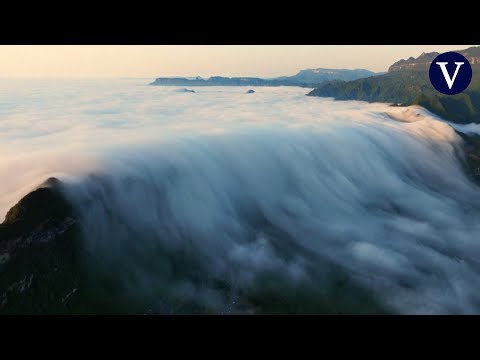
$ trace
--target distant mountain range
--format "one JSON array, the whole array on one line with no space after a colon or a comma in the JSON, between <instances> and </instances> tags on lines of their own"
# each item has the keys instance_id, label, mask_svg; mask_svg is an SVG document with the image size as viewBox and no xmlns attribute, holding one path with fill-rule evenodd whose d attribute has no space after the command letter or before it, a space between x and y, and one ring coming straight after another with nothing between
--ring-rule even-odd
<instances>
[{"instance_id":1,"label":"distant mountain range","mask_svg":"<svg viewBox=\"0 0 480 360\"><path fill-rule=\"evenodd\" d=\"M384 73L377 73L364 69L331 69L320 68L316 69L310 69L302 70L294 76L286 77L280 77L276 80L285 80L293 82L306 83L315 84L315 83L319 84L326 81L337 80L349 81L383 74Z\"/></svg>"},{"instance_id":2,"label":"distant mountain range","mask_svg":"<svg viewBox=\"0 0 480 360\"><path fill-rule=\"evenodd\" d=\"M285 86L316 87L326 81L337 80L344 80L346 81L364 78L380 74L364 69L327 69L319 68L317 69L306 69L293 76L286 76L270 79L251 77L228 77L214 76L207 79L199 77L192 78L180 77L172 77L158 78L150 85L165 86L180 86L184 87L201 86Z\"/></svg>"},{"instance_id":3,"label":"distant mountain range","mask_svg":"<svg viewBox=\"0 0 480 360\"><path fill-rule=\"evenodd\" d=\"M440 53L435 52L422 54L418 57L398 61L390 66L388 73L382 75L348 81L337 80L324 83L309 93L310 96L332 97L338 100L361 100L371 102L386 102L401 105L420 105L447 120L458 123L480 123L480 47L472 47L467 49L455 51L464 55L472 65L473 75L472 81L466 91L460 94L452 96L443 95L434 89L430 82L428 72L431 61Z\"/></svg>"}]
</instances>

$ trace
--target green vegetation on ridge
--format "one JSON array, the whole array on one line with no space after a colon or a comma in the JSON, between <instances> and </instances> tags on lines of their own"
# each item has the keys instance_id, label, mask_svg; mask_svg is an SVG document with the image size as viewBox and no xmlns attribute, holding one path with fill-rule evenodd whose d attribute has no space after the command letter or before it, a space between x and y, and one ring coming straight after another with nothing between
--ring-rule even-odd
<instances>
[{"instance_id":1,"label":"green vegetation on ridge","mask_svg":"<svg viewBox=\"0 0 480 360\"><path fill-rule=\"evenodd\" d=\"M332 81L324 84L310 92L308 96L332 97L338 100L359 100L371 102L384 102L407 106L412 105L420 105L437 115L447 120L458 123L480 123L480 63L472 64L473 76L471 83L465 92L452 96L444 95L435 90L430 82L428 72L423 63L419 62L417 67L413 66L407 70L394 71L378 76L365 78L347 82L343 81ZM429 54L422 54L417 60L425 58ZM478 48L471 48L464 51L469 53ZM413 60L408 60L414 65Z\"/></svg>"}]
</instances>

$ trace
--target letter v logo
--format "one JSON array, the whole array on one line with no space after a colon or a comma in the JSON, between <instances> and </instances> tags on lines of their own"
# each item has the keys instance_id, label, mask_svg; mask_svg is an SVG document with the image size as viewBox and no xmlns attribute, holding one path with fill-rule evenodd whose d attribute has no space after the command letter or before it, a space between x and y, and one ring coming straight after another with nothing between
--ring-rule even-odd
<instances>
[{"instance_id":1,"label":"letter v logo","mask_svg":"<svg viewBox=\"0 0 480 360\"><path fill-rule=\"evenodd\" d=\"M464 56L455 52L448 52L439 55L434 59L430 65L429 74L431 83L436 90L447 95L454 95L463 92L470 84L472 77L472 69L470 64Z\"/></svg>"},{"instance_id":2,"label":"letter v logo","mask_svg":"<svg viewBox=\"0 0 480 360\"><path fill-rule=\"evenodd\" d=\"M452 79L450 76L446 67L446 65L449 63L445 62L436 62L436 64L440 66L444 77L450 90L451 89L454 83L460 68L464 63L465 62L455 62L456 68L456 69Z\"/></svg>"}]
</instances>

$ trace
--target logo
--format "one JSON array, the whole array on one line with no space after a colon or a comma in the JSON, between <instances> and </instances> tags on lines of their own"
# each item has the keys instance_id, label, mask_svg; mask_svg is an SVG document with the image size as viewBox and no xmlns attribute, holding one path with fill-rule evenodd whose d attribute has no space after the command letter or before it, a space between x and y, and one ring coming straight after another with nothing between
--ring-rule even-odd
<instances>
[{"instance_id":1,"label":"logo","mask_svg":"<svg viewBox=\"0 0 480 360\"><path fill-rule=\"evenodd\" d=\"M464 56L458 53L452 52L447 52L437 56L433 61L430 66L429 74L430 80L435 89L440 92L447 95L454 95L463 92L470 84L472 77L472 69L470 64Z\"/></svg>"}]
</instances>

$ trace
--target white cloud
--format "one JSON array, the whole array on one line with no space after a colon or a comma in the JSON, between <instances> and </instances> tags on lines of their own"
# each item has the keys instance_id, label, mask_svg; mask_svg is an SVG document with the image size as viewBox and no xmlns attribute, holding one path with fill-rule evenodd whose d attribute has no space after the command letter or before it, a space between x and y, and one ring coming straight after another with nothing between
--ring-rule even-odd
<instances>
[{"instance_id":1,"label":"white cloud","mask_svg":"<svg viewBox=\"0 0 480 360\"><path fill-rule=\"evenodd\" d=\"M120 261L134 273L127 274L137 292L168 283L175 294L198 299L216 309L223 303L212 288L196 289L194 282L174 283L175 255L198 262L198 273L217 278L235 279L237 286L254 289L261 274L274 272L287 284L307 282L317 290L326 289L328 277L318 264L329 263L347 271L357 283L371 291L379 301L396 310L411 313L478 312L480 281L477 264L480 253L479 234L480 195L477 188L464 174L455 154L461 140L449 125L434 119L421 109L411 108L419 117L385 105L335 101L304 96L307 90L295 88L258 88L253 96L244 94L246 88L199 88L196 93L178 93L175 88L150 87L130 82L62 83L13 87L1 92L0 137L0 210L2 214L32 187L51 175L59 174L69 185L69 195L82 212L89 246L112 261ZM142 264L145 258L159 250L169 257L152 268ZM404 122L395 121L385 113L409 120Z\"/></svg>"}]
</instances>

